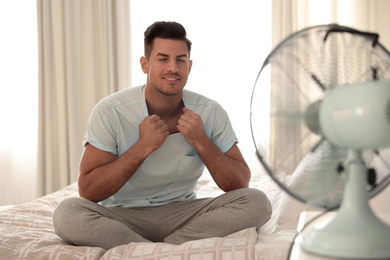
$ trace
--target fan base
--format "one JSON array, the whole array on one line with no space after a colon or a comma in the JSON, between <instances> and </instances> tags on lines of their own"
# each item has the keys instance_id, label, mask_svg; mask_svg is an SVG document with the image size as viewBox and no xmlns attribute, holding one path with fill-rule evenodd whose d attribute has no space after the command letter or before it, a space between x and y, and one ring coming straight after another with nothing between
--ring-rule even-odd
<instances>
[{"instance_id":1,"label":"fan base","mask_svg":"<svg viewBox=\"0 0 390 260\"><path fill-rule=\"evenodd\" d=\"M317 254L332 257L358 259L390 259L390 227L381 221L374 213L370 207L366 189L366 176L367 169L362 159L360 151L349 149L347 158L345 164L348 167L347 172L345 188L341 205L335 217L328 223L322 222L315 226L311 232L305 237L303 237L302 246L305 251Z\"/></svg>"},{"instance_id":2,"label":"fan base","mask_svg":"<svg viewBox=\"0 0 390 260\"><path fill-rule=\"evenodd\" d=\"M322 222L316 225L303 239L301 244L303 249L309 253L330 257L354 259L390 259L390 227L378 219L371 211L359 212L361 214L352 214L349 212L345 211L337 213L335 217L331 222L327 223Z\"/></svg>"}]
</instances>

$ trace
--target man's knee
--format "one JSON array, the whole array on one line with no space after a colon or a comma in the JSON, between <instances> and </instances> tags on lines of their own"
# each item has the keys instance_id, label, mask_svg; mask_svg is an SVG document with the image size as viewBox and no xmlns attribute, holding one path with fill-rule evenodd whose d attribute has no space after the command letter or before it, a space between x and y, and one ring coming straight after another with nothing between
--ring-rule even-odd
<instances>
[{"instance_id":1,"label":"man's knee","mask_svg":"<svg viewBox=\"0 0 390 260\"><path fill-rule=\"evenodd\" d=\"M247 203L246 204L246 210L249 215L249 219L251 219L255 222L255 226L259 227L266 223L271 217L272 213L272 208L271 203L266 194L262 191L257 189L251 188L246 188L241 192L244 192Z\"/></svg>"},{"instance_id":2,"label":"man's knee","mask_svg":"<svg viewBox=\"0 0 390 260\"><path fill-rule=\"evenodd\" d=\"M55 225L65 221L66 222L67 222L69 218L75 218L75 212L81 203L80 198L76 197L72 197L64 200L58 204L53 214L53 224Z\"/></svg>"},{"instance_id":3,"label":"man's knee","mask_svg":"<svg viewBox=\"0 0 390 260\"><path fill-rule=\"evenodd\" d=\"M70 241L69 235L73 233L77 222L79 222L83 219L80 215L80 210L82 207L83 199L77 197L73 197L64 200L57 206L53 214L53 224L55 233L60 237L67 242L71 242Z\"/></svg>"}]
</instances>

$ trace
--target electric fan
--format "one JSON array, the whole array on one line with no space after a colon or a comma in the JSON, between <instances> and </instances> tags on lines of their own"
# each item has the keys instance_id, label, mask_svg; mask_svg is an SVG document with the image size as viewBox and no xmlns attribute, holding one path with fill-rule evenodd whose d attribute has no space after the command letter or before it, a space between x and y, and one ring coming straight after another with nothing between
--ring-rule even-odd
<instances>
[{"instance_id":1,"label":"electric fan","mask_svg":"<svg viewBox=\"0 0 390 260\"><path fill-rule=\"evenodd\" d=\"M276 183L289 194L299 200L310 205L329 210L338 208L337 214L329 223L317 225L302 239L302 248L307 252L325 256L358 259L390 259L390 227L381 222L372 211L368 203L369 199L381 192L390 182L390 54L378 40L378 34L359 31L348 27L331 24L310 27L293 34L280 43L267 57L257 77L251 99L251 129L257 155L264 168Z\"/></svg>"}]
</instances>

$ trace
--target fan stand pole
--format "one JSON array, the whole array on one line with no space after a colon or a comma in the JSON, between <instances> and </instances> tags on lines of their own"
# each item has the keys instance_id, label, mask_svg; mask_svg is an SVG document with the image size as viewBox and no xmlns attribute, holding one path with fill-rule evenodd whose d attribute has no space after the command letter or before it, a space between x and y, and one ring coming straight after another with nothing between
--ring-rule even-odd
<instances>
[{"instance_id":1,"label":"fan stand pole","mask_svg":"<svg viewBox=\"0 0 390 260\"><path fill-rule=\"evenodd\" d=\"M302 246L307 252L330 257L337 257L353 259L390 259L390 227L384 223L375 215L370 207L366 186L367 169L361 155L361 151L350 149L345 163L346 173L347 174L345 188L341 205L335 217L329 223L319 222L308 234L303 237Z\"/></svg>"}]
</instances>

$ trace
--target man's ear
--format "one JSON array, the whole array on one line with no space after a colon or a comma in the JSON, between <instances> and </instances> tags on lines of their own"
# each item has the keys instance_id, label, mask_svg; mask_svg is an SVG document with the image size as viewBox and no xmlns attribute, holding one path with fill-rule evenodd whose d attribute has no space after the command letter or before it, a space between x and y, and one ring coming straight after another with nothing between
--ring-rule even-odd
<instances>
[{"instance_id":1,"label":"man's ear","mask_svg":"<svg viewBox=\"0 0 390 260\"><path fill-rule=\"evenodd\" d=\"M140 59L140 64L143 72L146 74L148 73L148 61L146 57L142 56Z\"/></svg>"},{"instance_id":2,"label":"man's ear","mask_svg":"<svg viewBox=\"0 0 390 260\"><path fill-rule=\"evenodd\" d=\"M193 62L192 60L189 60L189 72L191 72L191 70Z\"/></svg>"}]
</instances>

